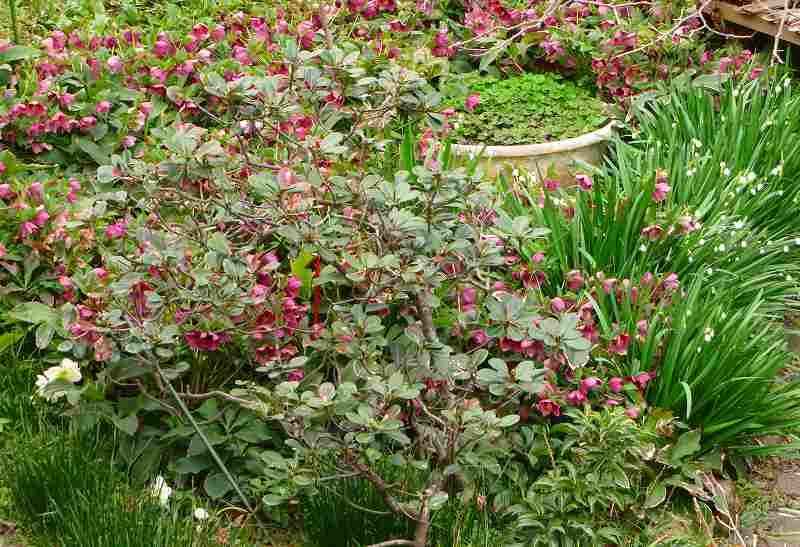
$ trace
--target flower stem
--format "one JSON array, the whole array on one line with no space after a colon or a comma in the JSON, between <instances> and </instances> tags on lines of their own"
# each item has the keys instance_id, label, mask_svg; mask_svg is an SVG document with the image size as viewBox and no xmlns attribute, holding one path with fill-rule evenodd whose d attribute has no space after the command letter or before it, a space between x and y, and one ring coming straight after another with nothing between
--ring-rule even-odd
<instances>
[{"instance_id":1,"label":"flower stem","mask_svg":"<svg viewBox=\"0 0 800 547\"><path fill-rule=\"evenodd\" d=\"M16 0L8 0L9 11L10 13L12 35L14 40L14 44L19 44L19 37L17 20L16 13Z\"/></svg>"}]
</instances>

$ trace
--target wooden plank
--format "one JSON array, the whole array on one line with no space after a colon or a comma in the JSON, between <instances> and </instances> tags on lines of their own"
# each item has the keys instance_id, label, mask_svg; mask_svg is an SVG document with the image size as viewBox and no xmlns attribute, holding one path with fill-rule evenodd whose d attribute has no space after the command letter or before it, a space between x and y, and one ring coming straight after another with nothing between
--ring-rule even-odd
<instances>
[{"instance_id":1,"label":"wooden plank","mask_svg":"<svg viewBox=\"0 0 800 547\"><path fill-rule=\"evenodd\" d=\"M779 21L777 23L768 21L756 15L749 15L741 12L737 6L724 1L717 1L712 5L722 19L742 26L755 31L760 32L774 36L778 35ZM791 31L785 26L779 38L800 46L800 33Z\"/></svg>"}]
</instances>

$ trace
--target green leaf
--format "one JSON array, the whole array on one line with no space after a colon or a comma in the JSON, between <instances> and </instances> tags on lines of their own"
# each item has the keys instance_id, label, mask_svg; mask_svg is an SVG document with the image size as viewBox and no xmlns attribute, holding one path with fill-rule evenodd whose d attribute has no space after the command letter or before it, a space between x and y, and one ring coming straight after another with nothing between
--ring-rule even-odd
<instances>
[{"instance_id":1,"label":"green leaf","mask_svg":"<svg viewBox=\"0 0 800 547\"><path fill-rule=\"evenodd\" d=\"M106 151L95 143L85 138L81 138L77 140L77 142L79 148L88 155L99 165L105 165L110 163L110 153Z\"/></svg>"},{"instance_id":2,"label":"green leaf","mask_svg":"<svg viewBox=\"0 0 800 547\"><path fill-rule=\"evenodd\" d=\"M644 508L648 509L656 507L665 501L667 493L666 485L662 482L658 482L649 493L644 503Z\"/></svg>"},{"instance_id":3,"label":"green leaf","mask_svg":"<svg viewBox=\"0 0 800 547\"><path fill-rule=\"evenodd\" d=\"M209 236L208 241L208 247L212 250L216 252L221 254L226 255L230 254L230 244L226 236L221 232L214 232Z\"/></svg>"},{"instance_id":4,"label":"green leaf","mask_svg":"<svg viewBox=\"0 0 800 547\"><path fill-rule=\"evenodd\" d=\"M208 469L212 466L212 461L207 456L188 456L180 459L176 461L176 472L180 474L194 474L202 472Z\"/></svg>"},{"instance_id":5,"label":"green leaf","mask_svg":"<svg viewBox=\"0 0 800 547\"><path fill-rule=\"evenodd\" d=\"M57 310L39 302L27 302L18 305L8 313L8 317L18 321L35 324L45 323L56 324L59 317Z\"/></svg>"},{"instance_id":6,"label":"green leaf","mask_svg":"<svg viewBox=\"0 0 800 547\"><path fill-rule=\"evenodd\" d=\"M700 444L701 434L699 430L694 430L685 433L680 436L675 444L670 451L669 462L674 465L680 464L683 459L698 452L700 449Z\"/></svg>"},{"instance_id":7,"label":"green leaf","mask_svg":"<svg viewBox=\"0 0 800 547\"><path fill-rule=\"evenodd\" d=\"M290 262L292 274L302 282L301 293L304 298L310 298L311 294L313 279L313 273L308 267L315 256L305 249L303 249L298 256L298 257Z\"/></svg>"},{"instance_id":8,"label":"green leaf","mask_svg":"<svg viewBox=\"0 0 800 547\"><path fill-rule=\"evenodd\" d=\"M41 52L37 49L25 46L15 45L0 52L0 64L10 63L11 62L32 59L40 56Z\"/></svg>"},{"instance_id":9,"label":"green leaf","mask_svg":"<svg viewBox=\"0 0 800 547\"><path fill-rule=\"evenodd\" d=\"M232 490L233 490L233 486L231 483L223 473L215 473L208 476L204 482L204 488L207 494L213 499L219 499Z\"/></svg>"},{"instance_id":10,"label":"green leaf","mask_svg":"<svg viewBox=\"0 0 800 547\"><path fill-rule=\"evenodd\" d=\"M511 414L503 417L499 422L499 426L504 428L512 426L516 424L520 421L520 416L515 414Z\"/></svg>"},{"instance_id":11,"label":"green leaf","mask_svg":"<svg viewBox=\"0 0 800 547\"><path fill-rule=\"evenodd\" d=\"M51 343L55 330L52 324L48 323L40 323L36 329L35 335L36 347L39 349L46 349Z\"/></svg>"},{"instance_id":12,"label":"green leaf","mask_svg":"<svg viewBox=\"0 0 800 547\"><path fill-rule=\"evenodd\" d=\"M121 418L115 415L111 417L113 424L118 428L129 436L133 436L136 432L138 428L139 423L138 422L137 415L133 414L125 418Z\"/></svg>"}]
</instances>

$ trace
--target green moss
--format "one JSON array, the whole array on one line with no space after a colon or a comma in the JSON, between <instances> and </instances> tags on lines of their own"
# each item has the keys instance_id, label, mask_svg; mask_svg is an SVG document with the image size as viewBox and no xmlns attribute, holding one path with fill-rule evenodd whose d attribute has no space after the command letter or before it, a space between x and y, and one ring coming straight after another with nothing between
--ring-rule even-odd
<instances>
[{"instance_id":1,"label":"green moss","mask_svg":"<svg viewBox=\"0 0 800 547\"><path fill-rule=\"evenodd\" d=\"M457 142L472 144L507 145L550 142L578 136L598 128L607 119L603 102L588 91L555 74L531 73L503 80L492 77L481 78L469 85L470 93L480 94L480 102L472 112L467 112L463 100L452 104L461 111L458 127L454 134Z\"/></svg>"}]
</instances>

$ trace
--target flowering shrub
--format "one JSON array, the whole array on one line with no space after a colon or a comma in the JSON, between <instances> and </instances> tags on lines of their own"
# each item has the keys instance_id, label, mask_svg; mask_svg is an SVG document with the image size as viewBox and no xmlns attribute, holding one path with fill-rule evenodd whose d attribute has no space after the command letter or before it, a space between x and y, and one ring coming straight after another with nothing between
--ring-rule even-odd
<instances>
[{"instance_id":1,"label":"flowering shrub","mask_svg":"<svg viewBox=\"0 0 800 547\"><path fill-rule=\"evenodd\" d=\"M249 510L290 506L339 478L360 477L379 493L391 513L408 520L418 547L429 539L432 514L461 492L496 483L482 507L514 512L521 537L554 506L554 483L580 488L578 463L589 453L574 442L596 442L604 429L632 447L615 462L632 484L658 492L647 505L663 503L667 486L647 483L660 473L682 473L679 462L635 457L643 437L665 453L681 444L676 416L694 429L683 457L766 433L781 433L797 419L796 383L774 390L770 380L787 357L763 316L782 312L794 286L795 221L773 218L757 184L770 173L793 196L794 159L779 163L758 148L738 166L719 165L722 148L763 127L777 150L794 129L768 117L774 106L791 114L798 104L788 90L781 100L754 84L723 97L724 116L746 111L737 101L753 100L759 123L721 122L710 98L695 103L699 127L675 127L668 147L618 144L615 163L603 172L577 174L577 195L548 180L534 193L521 173L504 187L486 178L474 160L455 159L446 140L452 124L435 86L443 74L465 68L467 44L446 26L459 16L487 47L499 36L510 49L538 38L550 61L563 60L557 25L634 24L633 10L578 13L575 6L507 8L500 3L353 1L314 10L292 5L260 15L217 13L202 22L150 31L92 24L103 31L57 30L43 40L37 57L9 71L0 109L0 129L6 148L0 154L0 256L3 312L15 340L29 332L49 367L38 380L39 392L85 423L102 418L121 430L120 457L139 475L153 478L157 468L201 483L208 496L234 498ZM641 495L594 491L598 500L629 514L642 505ZM640 113L645 143L673 119L669 106L653 107L652 119ZM408 466L420 472L418 484L398 488L385 466ZM635 38L615 28L615 47L638 54ZM713 153L704 149L718 129L730 137ZM626 82L612 93L627 98L634 86ZM530 436L555 434L556 448ZM752 225L731 230L745 210ZM464 108L478 110L483 99L471 95ZM541 20L546 37L525 25ZM699 173L703 193L688 182ZM703 311L702 288L711 291Z\"/></svg>"}]
</instances>

